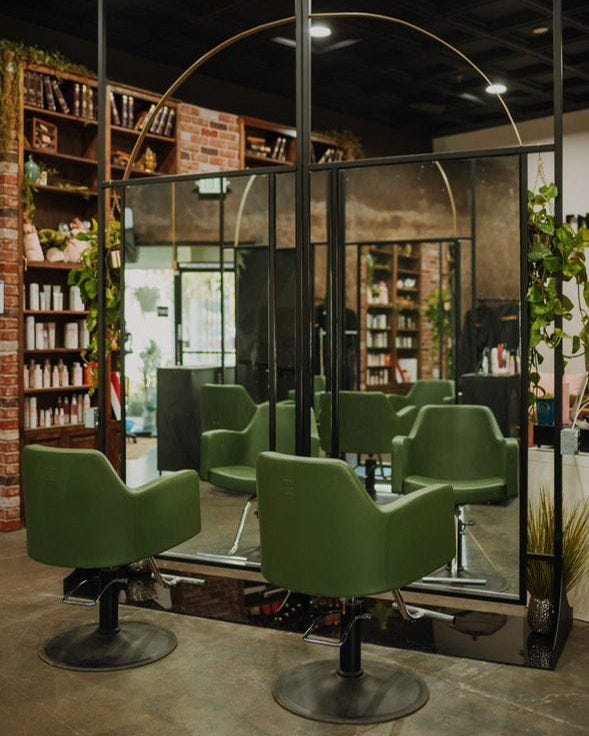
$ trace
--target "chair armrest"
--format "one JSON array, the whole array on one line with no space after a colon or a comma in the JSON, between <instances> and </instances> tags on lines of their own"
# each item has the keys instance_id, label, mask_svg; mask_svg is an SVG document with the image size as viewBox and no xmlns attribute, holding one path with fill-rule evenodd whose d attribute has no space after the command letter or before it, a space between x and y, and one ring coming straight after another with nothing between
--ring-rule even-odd
<instances>
[{"instance_id":1,"label":"chair armrest","mask_svg":"<svg viewBox=\"0 0 589 736\"><path fill-rule=\"evenodd\" d=\"M397 412L399 434L404 435L409 435L417 415L417 407L413 405L408 405Z\"/></svg>"},{"instance_id":2,"label":"chair armrest","mask_svg":"<svg viewBox=\"0 0 589 736\"><path fill-rule=\"evenodd\" d=\"M220 430L212 430L202 433L201 438L200 475L203 480L208 480L211 469L231 465L239 465L244 452L246 439L245 431L239 431L219 429Z\"/></svg>"},{"instance_id":3,"label":"chair armrest","mask_svg":"<svg viewBox=\"0 0 589 736\"><path fill-rule=\"evenodd\" d=\"M391 584L391 589L402 587L429 574L452 559L455 553L454 498L452 487L447 484L431 485L386 505L377 507L386 518L386 531L385 548L387 577Z\"/></svg>"},{"instance_id":4,"label":"chair armrest","mask_svg":"<svg viewBox=\"0 0 589 736\"><path fill-rule=\"evenodd\" d=\"M158 554L189 539L200 532L201 524L199 482L198 474L193 470L183 470L165 476L137 488L128 490L134 502L135 522L135 535L138 560Z\"/></svg>"},{"instance_id":5,"label":"chair armrest","mask_svg":"<svg viewBox=\"0 0 589 736\"><path fill-rule=\"evenodd\" d=\"M505 441L505 474L507 493L507 498L513 498L519 496L519 443L517 439L508 437Z\"/></svg>"},{"instance_id":6,"label":"chair armrest","mask_svg":"<svg viewBox=\"0 0 589 736\"><path fill-rule=\"evenodd\" d=\"M407 397L399 394L388 394L387 398L392 409L397 412L410 405L408 402Z\"/></svg>"},{"instance_id":7,"label":"chair armrest","mask_svg":"<svg viewBox=\"0 0 589 736\"><path fill-rule=\"evenodd\" d=\"M443 403L446 404L454 404L455 402L455 397L453 396L447 396L443 397Z\"/></svg>"},{"instance_id":8,"label":"chair armrest","mask_svg":"<svg viewBox=\"0 0 589 736\"><path fill-rule=\"evenodd\" d=\"M405 478L410 474L409 467L410 443L410 438L406 436L398 436L393 438L392 445L392 455L391 459L392 469L392 491L395 493L404 493L403 487Z\"/></svg>"}]
</instances>

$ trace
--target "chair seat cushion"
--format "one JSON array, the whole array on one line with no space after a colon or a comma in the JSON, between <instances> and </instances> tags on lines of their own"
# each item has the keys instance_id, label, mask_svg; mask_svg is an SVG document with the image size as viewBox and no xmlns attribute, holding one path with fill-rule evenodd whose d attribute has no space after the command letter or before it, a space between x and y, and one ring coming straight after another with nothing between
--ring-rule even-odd
<instances>
[{"instance_id":1,"label":"chair seat cushion","mask_svg":"<svg viewBox=\"0 0 589 736\"><path fill-rule=\"evenodd\" d=\"M502 501L507 498L507 489L504 479L500 477L489 477L472 480L454 480L450 478L443 479L417 475L410 475L404 479L404 491L409 492L417 490L433 484L446 483L452 485L456 505L495 502Z\"/></svg>"},{"instance_id":2,"label":"chair seat cushion","mask_svg":"<svg viewBox=\"0 0 589 736\"><path fill-rule=\"evenodd\" d=\"M254 467L243 465L238 465L234 466L226 466L214 468L209 471L209 482L214 485L227 490L252 494L256 493L256 471Z\"/></svg>"}]
</instances>

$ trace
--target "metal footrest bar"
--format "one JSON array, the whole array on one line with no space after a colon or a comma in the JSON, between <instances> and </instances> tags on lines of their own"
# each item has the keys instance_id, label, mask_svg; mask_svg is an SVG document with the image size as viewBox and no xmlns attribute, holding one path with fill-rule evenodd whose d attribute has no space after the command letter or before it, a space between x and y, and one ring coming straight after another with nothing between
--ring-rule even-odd
<instances>
[{"instance_id":1,"label":"metal footrest bar","mask_svg":"<svg viewBox=\"0 0 589 736\"><path fill-rule=\"evenodd\" d=\"M394 609L399 611L403 619L410 621L416 621L425 618L451 624L455 622L455 616L424 608L408 605L405 602L399 590L393 590L392 593L394 600L392 605Z\"/></svg>"},{"instance_id":2,"label":"metal footrest bar","mask_svg":"<svg viewBox=\"0 0 589 736\"><path fill-rule=\"evenodd\" d=\"M329 616L336 614L342 614L341 609L333 609L316 617L303 635L303 639L308 643L331 647L340 648L345 644L351 631L357 622L363 620L369 620L373 618L372 614L363 613L352 618L341 635L339 640L334 640L327 637L313 636L313 632L320 626L320 622Z\"/></svg>"},{"instance_id":3,"label":"metal footrest bar","mask_svg":"<svg viewBox=\"0 0 589 736\"><path fill-rule=\"evenodd\" d=\"M487 585L487 579L483 578L464 577L456 576L437 577L433 576L429 576L421 579L421 581L425 583L436 584L463 585L474 585L483 586Z\"/></svg>"},{"instance_id":4,"label":"metal footrest bar","mask_svg":"<svg viewBox=\"0 0 589 736\"><path fill-rule=\"evenodd\" d=\"M181 583L192 585L204 586L206 582L203 578L195 578L184 576L173 575L161 572L154 558L149 558L149 565L151 569L151 577L159 584L165 588L172 588Z\"/></svg>"},{"instance_id":5,"label":"metal footrest bar","mask_svg":"<svg viewBox=\"0 0 589 736\"><path fill-rule=\"evenodd\" d=\"M81 597L76 597L76 593L82 589L85 585L100 579L99 574L90 578L81 581L69 592L62 597L62 603L68 605L72 605L88 607L93 607L98 604L103 594L112 586L116 584L127 584L127 578L115 578L109 581L105 586L101 588L96 596L90 599Z\"/></svg>"},{"instance_id":6,"label":"metal footrest bar","mask_svg":"<svg viewBox=\"0 0 589 736\"><path fill-rule=\"evenodd\" d=\"M237 553L245 527L251 506L256 499L256 495L252 494L247 501L242 512L233 544L228 553L231 557Z\"/></svg>"}]
</instances>

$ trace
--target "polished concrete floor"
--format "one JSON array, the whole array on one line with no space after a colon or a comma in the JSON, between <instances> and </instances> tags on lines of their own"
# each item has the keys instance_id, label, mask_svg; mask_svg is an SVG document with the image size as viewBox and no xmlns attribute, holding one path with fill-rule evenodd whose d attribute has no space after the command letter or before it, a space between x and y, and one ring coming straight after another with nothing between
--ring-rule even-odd
<instances>
[{"instance_id":1,"label":"polished concrete floor","mask_svg":"<svg viewBox=\"0 0 589 736\"><path fill-rule=\"evenodd\" d=\"M576 623L556 672L539 671L440 656L365 646L365 658L398 663L424 677L430 689L430 700L420 712L399 721L368 727L337 726L304 720L285 711L272 700L271 688L278 672L308 660L334 656L330 649L306 645L298 635L166 613L122 608L122 618L149 619L174 629L180 645L167 659L140 669L108 674L67 672L47 666L36 656L39 643L59 630L94 618L94 610L60 605L59 596L64 570L42 566L26 558L24 532L0 535L0 733L10 736L280 736L354 736L361 733L376 736L573 736L589 733L589 625Z\"/></svg>"}]
</instances>

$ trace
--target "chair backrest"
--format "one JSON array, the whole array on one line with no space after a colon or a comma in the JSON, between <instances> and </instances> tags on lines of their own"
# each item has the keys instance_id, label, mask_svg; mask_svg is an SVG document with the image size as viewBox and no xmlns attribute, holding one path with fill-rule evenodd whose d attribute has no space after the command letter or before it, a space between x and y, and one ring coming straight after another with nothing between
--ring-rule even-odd
<instances>
[{"instance_id":1,"label":"chair backrest","mask_svg":"<svg viewBox=\"0 0 589 736\"><path fill-rule=\"evenodd\" d=\"M387 454L391 452L391 442L396 432L396 417L383 392L340 391L339 395L340 405L340 452L348 453ZM322 449L327 452L331 452L331 391L321 395L320 412L321 421L319 429Z\"/></svg>"},{"instance_id":2,"label":"chair backrest","mask_svg":"<svg viewBox=\"0 0 589 736\"><path fill-rule=\"evenodd\" d=\"M328 595L333 591L357 592L370 589L373 581L384 574L385 557L377 533L383 520L366 493L353 470L342 461L333 459L296 457L273 453L264 453L258 458L257 473L262 570L267 579L280 586L312 595Z\"/></svg>"},{"instance_id":3,"label":"chair backrest","mask_svg":"<svg viewBox=\"0 0 589 736\"><path fill-rule=\"evenodd\" d=\"M32 558L45 564L69 567L92 567L96 564L88 561L108 558L109 548L117 559L134 559L135 541L133 530L133 498L105 456L94 450L63 449L33 445L23 448L23 471L28 553Z\"/></svg>"},{"instance_id":4,"label":"chair backrest","mask_svg":"<svg viewBox=\"0 0 589 736\"><path fill-rule=\"evenodd\" d=\"M415 405L419 409L427 405L441 405L446 404L446 399L453 399L455 394L454 381L450 380L439 380L419 379L415 383L411 390L407 396L408 403Z\"/></svg>"},{"instance_id":5,"label":"chair backrest","mask_svg":"<svg viewBox=\"0 0 589 736\"><path fill-rule=\"evenodd\" d=\"M281 402L276 405L276 451L283 454L294 455L296 451L296 404L287 402ZM269 418L270 412L269 403L260 404L257 411L246 431L248 435L248 465L255 466L259 453L269 450ZM317 427L313 411L311 417L311 428L312 454L318 454L319 446Z\"/></svg>"},{"instance_id":6,"label":"chair backrest","mask_svg":"<svg viewBox=\"0 0 589 736\"><path fill-rule=\"evenodd\" d=\"M490 409L484 406L458 405L448 406L427 406L421 409L410 435L410 464L413 473L439 479L472 480L492 476L503 476L505 472L505 451L506 442Z\"/></svg>"},{"instance_id":7,"label":"chair backrest","mask_svg":"<svg viewBox=\"0 0 589 736\"><path fill-rule=\"evenodd\" d=\"M257 406L243 386L231 384L204 384L200 389L200 401L201 427L202 431L217 429L242 430L249 424L256 410Z\"/></svg>"}]
</instances>

